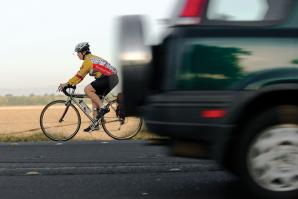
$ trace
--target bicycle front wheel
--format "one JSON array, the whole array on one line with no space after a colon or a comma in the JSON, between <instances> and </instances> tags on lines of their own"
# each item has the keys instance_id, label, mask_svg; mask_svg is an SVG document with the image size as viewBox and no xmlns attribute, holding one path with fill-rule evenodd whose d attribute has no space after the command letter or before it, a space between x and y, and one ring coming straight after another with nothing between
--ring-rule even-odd
<instances>
[{"instance_id":1,"label":"bicycle front wheel","mask_svg":"<svg viewBox=\"0 0 298 199\"><path fill-rule=\"evenodd\" d=\"M62 100L58 100L52 102L45 106L41 113L40 120L40 125L43 133L50 139L56 141L66 141L72 139L76 135L80 128L81 122L81 118L79 112L75 106L69 102Z\"/></svg>"},{"instance_id":2,"label":"bicycle front wheel","mask_svg":"<svg viewBox=\"0 0 298 199\"><path fill-rule=\"evenodd\" d=\"M111 111L104 115L104 116L101 121L104 131L110 136L115 139L120 140L130 139L136 135L141 130L143 122L142 118L136 117L129 117L121 118L117 115L116 111L118 104L115 100L110 104L109 108L110 110Z\"/></svg>"}]
</instances>

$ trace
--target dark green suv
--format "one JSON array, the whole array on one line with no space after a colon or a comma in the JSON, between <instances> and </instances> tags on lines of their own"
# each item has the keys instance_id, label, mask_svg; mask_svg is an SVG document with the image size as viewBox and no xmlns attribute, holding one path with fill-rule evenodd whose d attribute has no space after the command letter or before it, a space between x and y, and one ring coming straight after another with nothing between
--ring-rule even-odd
<instances>
[{"instance_id":1,"label":"dark green suv","mask_svg":"<svg viewBox=\"0 0 298 199\"><path fill-rule=\"evenodd\" d=\"M208 150L208 154L219 163L239 176L251 191L268 198L297 198L298 194L298 2L293 0L256 0L252 1L210 0L182 0L178 2L174 16L169 20L170 25L161 43L155 46L145 45L147 30L144 29L144 19L140 16L123 16L120 21L120 41L119 56L123 74L123 90L127 114L142 114L149 130L158 134L170 137L178 143L189 143L189 146L203 146ZM195 153L190 147L189 154Z\"/></svg>"}]
</instances>

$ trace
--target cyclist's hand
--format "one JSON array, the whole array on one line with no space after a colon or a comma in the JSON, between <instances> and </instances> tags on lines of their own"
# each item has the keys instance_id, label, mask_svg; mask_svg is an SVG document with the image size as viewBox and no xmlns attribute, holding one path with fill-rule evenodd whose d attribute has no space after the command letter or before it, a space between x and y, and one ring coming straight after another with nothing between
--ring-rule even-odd
<instances>
[{"instance_id":1,"label":"cyclist's hand","mask_svg":"<svg viewBox=\"0 0 298 199\"><path fill-rule=\"evenodd\" d=\"M61 91L65 88L65 87L69 85L68 83L61 83L58 88L59 93Z\"/></svg>"}]
</instances>

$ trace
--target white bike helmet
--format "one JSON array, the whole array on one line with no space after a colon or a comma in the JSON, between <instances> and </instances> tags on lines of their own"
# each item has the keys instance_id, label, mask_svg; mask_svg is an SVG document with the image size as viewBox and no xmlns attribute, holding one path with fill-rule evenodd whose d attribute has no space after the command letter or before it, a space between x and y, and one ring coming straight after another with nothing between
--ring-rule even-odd
<instances>
[{"instance_id":1,"label":"white bike helmet","mask_svg":"<svg viewBox=\"0 0 298 199\"><path fill-rule=\"evenodd\" d=\"M82 43L78 43L75 48L75 52L78 52L76 53L86 51L90 51L88 42L80 42Z\"/></svg>"}]
</instances>

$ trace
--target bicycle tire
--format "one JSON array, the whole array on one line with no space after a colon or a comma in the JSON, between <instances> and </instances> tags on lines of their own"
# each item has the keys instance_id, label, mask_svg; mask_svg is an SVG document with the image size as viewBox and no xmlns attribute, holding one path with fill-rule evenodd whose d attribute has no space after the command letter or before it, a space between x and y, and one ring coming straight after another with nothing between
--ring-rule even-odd
<instances>
[{"instance_id":1,"label":"bicycle tire","mask_svg":"<svg viewBox=\"0 0 298 199\"><path fill-rule=\"evenodd\" d=\"M67 109L63 109L63 107L67 107L66 105L67 101L63 100L56 100L46 105L42 111L40 117L40 125L41 129L45 136L54 141L67 141L74 137L78 132L80 128L81 124L81 117L78 110L77 109L74 105L70 103L68 108L66 112L63 112ZM68 127L74 123L74 130L69 133L70 132L66 133L70 135L64 136L63 132L54 132L54 128L61 128L62 130L63 131L64 127ZM61 120L61 115L60 113L64 113L64 119L66 118L68 119L72 117L74 118L74 122L71 122L73 121L67 123L63 121L59 121L59 116ZM54 122L46 121L48 117L52 119L53 117ZM53 114L53 112L56 108L57 112L60 112L58 116L57 113ZM62 137L58 137L62 134ZM53 124L57 123L56 126ZM57 118L54 116L57 115ZM61 123L64 122L64 124Z\"/></svg>"},{"instance_id":2,"label":"bicycle tire","mask_svg":"<svg viewBox=\"0 0 298 199\"><path fill-rule=\"evenodd\" d=\"M106 113L101 120L101 124L105 132L111 137L117 140L125 140L130 139L137 135L141 130L143 125L143 121L142 118L138 117L126 117L123 124L120 123L124 121L122 120L117 116L116 111L116 107L119 105L118 104L116 100L112 101L109 106L110 112ZM122 132L121 130L122 127Z\"/></svg>"}]
</instances>

